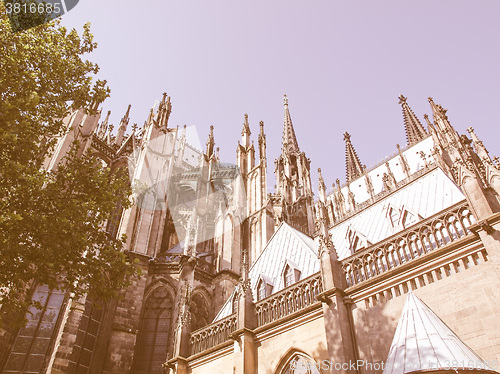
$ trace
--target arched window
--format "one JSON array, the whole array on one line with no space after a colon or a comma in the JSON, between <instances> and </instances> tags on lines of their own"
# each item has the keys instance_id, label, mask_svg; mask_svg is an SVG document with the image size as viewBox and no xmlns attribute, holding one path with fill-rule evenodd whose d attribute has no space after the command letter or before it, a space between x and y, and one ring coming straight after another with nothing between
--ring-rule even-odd
<instances>
[{"instance_id":1,"label":"arched window","mask_svg":"<svg viewBox=\"0 0 500 374\"><path fill-rule=\"evenodd\" d=\"M16 338L5 366L2 373L39 373L45 370L50 352L49 348L53 343L53 339L56 334L56 327L59 321L61 308L64 302L65 296L64 292L57 290L49 290L48 286L43 285L37 287L34 292L32 299L40 303L41 309L31 306L26 316L27 322L25 326L21 328Z\"/></svg>"},{"instance_id":2,"label":"arched window","mask_svg":"<svg viewBox=\"0 0 500 374\"><path fill-rule=\"evenodd\" d=\"M191 325L192 331L196 330L205 326L209 324L209 313L208 309L207 304L203 296L199 293L195 293L192 298L190 309L192 316L191 321Z\"/></svg>"},{"instance_id":3,"label":"arched window","mask_svg":"<svg viewBox=\"0 0 500 374\"><path fill-rule=\"evenodd\" d=\"M289 265L287 265L285 269L284 276L284 283L285 287L287 287L293 284L295 280L294 273L294 269Z\"/></svg>"},{"instance_id":4,"label":"arched window","mask_svg":"<svg viewBox=\"0 0 500 374\"><path fill-rule=\"evenodd\" d=\"M232 313L237 313L238 307L238 295L236 292L233 296L232 303Z\"/></svg>"},{"instance_id":5,"label":"arched window","mask_svg":"<svg viewBox=\"0 0 500 374\"><path fill-rule=\"evenodd\" d=\"M316 363L313 359L303 354L297 353L289 358L283 366L276 374L320 374L319 370L320 364Z\"/></svg>"},{"instance_id":6,"label":"arched window","mask_svg":"<svg viewBox=\"0 0 500 374\"><path fill-rule=\"evenodd\" d=\"M261 279L258 284L257 291L258 295L258 299L259 301L265 298L266 296L266 283Z\"/></svg>"},{"instance_id":7,"label":"arched window","mask_svg":"<svg viewBox=\"0 0 500 374\"><path fill-rule=\"evenodd\" d=\"M407 210L404 210L401 221L402 221L402 225L405 229L406 228L412 225L417 222L417 219L414 214L413 214Z\"/></svg>"},{"instance_id":8,"label":"arched window","mask_svg":"<svg viewBox=\"0 0 500 374\"><path fill-rule=\"evenodd\" d=\"M148 298L144 306L144 311L137 345L138 349L136 355L134 370L134 374L163 374L163 370L162 365L166 360L173 306L172 297L169 291L164 287L157 287Z\"/></svg>"},{"instance_id":9,"label":"arched window","mask_svg":"<svg viewBox=\"0 0 500 374\"><path fill-rule=\"evenodd\" d=\"M93 360L94 355L96 354L95 349L105 310L105 305L102 303L96 303L87 298L84 311L79 324L77 334L69 364L70 372L81 374L86 374L91 373L94 365Z\"/></svg>"}]
</instances>

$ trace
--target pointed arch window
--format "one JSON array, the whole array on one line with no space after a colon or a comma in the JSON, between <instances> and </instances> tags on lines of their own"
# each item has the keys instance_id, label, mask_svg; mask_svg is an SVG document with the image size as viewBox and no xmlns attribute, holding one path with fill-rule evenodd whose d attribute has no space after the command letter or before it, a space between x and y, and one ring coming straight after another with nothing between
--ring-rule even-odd
<instances>
[{"instance_id":1,"label":"pointed arch window","mask_svg":"<svg viewBox=\"0 0 500 374\"><path fill-rule=\"evenodd\" d=\"M404 228L406 228L416 223L418 220L417 216L408 210L406 209L405 208L403 212L401 215L401 223Z\"/></svg>"},{"instance_id":2,"label":"pointed arch window","mask_svg":"<svg viewBox=\"0 0 500 374\"><path fill-rule=\"evenodd\" d=\"M258 295L258 299L259 301L263 299L267 296L266 293L266 286L265 282L261 279L258 284L257 291Z\"/></svg>"},{"instance_id":3,"label":"pointed arch window","mask_svg":"<svg viewBox=\"0 0 500 374\"><path fill-rule=\"evenodd\" d=\"M255 289L255 293L257 297L258 302L259 301L271 295L272 294L273 286L273 281L265 275L261 274L257 280L257 284Z\"/></svg>"},{"instance_id":4,"label":"pointed arch window","mask_svg":"<svg viewBox=\"0 0 500 374\"><path fill-rule=\"evenodd\" d=\"M190 309L192 317L191 320L191 325L192 331L196 330L208 325L209 321L209 313L207 303L204 297L199 293L195 293L192 298Z\"/></svg>"},{"instance_id":5,"label":"pointed arch window","mask_svg":"<svg viewBox=\"0 0 500 374\"><path fill-rule=\"evenodd\" d=\"M285 288L290 286L299 280L300 278L301 271L289 261L287 260L283 269L282 274L283 284Z\"/></svg>"},{"instance_id":6,"label":"pointed arch window","mask_svg":"<svg viewBox=\"0 0 500 374\"><path fill-rule=\"evenodd\" d=\"M87 374L91 373L94 366L93 359L96 352L95 350L105 311L105 303L95 302L88 298L87 297L85 304L85 309L80 321L72 355L70 359L70 371L80 374Z\"/></svg>"},{"instance_id":7,"label":"pointed arch window","mask_svg":"<svg viewBox=\"0 0 500 374\"><path fill-rule=\"evenodd\" d=\"M13 346L2 373L37 373L44 372L47 365L50 351L50 347L57 332L57 325L59 324L61 316L61 310L66 298L64 292L59 290L50 290L47 285L42 285L35 288L32 300L41 304L41 310L32 305L26 315L27 322L25 326L21 328L14 342Z\"/></svg>"},{"instance_id":8,"label":"pointed arch window","mask_svg":"<svg viewBox=\"0 0 500 374\"><path fill-rule=\"evenodd\" d=\"M282 369L277 372L277 374L295 374L299 373L304 374L320 374L319 368L320 364L316 363L313 359L303 354L297 353L292 356L289 359L285 364Z\"/></svg>"},{"instance_id":9,"label":"pointed arch window","mask_svg":"<svg viewBox=\"0 0 500 374\"><path fill-rule=\"evenodd\" d=\"M284 283L285 287L288 287L294 283L294 269L289 265L287 265L285 269L284 276Z\"/></svg>"},{"instance_id":10,"label":"pointed arch window","mask_svg":"<svg viewBox=\"0 0 500 374\"><path fill-rule=\"evenodd\" d=\"M235 292L232 299L231 303L232 307L231 309L232 313L237 313L238 307L238 294L239 293Z\"/></svg>"},{"instance_id":11,"label":"pointed arch window","mask_svg":"<svg viewBox=\"0 0 500 374\"><path fill-rule=\"evenodd\" d=\"M352 254L353 254L358 251L371 245L371 241L370 243L365 236L358 232L353 228L349 227L347 231L346 238L348 242L349 248Z\"/></svg>"},{"instance_id":12,"label":"pointed arch window","mask_svg":"<svg viewBox=\"0 0 500 374\"><path fill-rule=\"evenodd\" d=\"M392 227L396 227L398 224L400 217L400 211L392 206L389 206L387 214L387 216L392 226Z\"/></svg>"},{"instance_id":13,"label":"pointed arch window","mask_svg":"<svg viewBox=\"0 0 500 374\"><path fill-rule=\"evenodd\" d=\"M173 300L169 291L164 287L157 287L148 298L144 306L144 313L142 318L141 325L137 347L138 347L135 363L134 374L162 374L163 370L162 365L166 359L172 315Z\"/></svg>"}]
</instances>

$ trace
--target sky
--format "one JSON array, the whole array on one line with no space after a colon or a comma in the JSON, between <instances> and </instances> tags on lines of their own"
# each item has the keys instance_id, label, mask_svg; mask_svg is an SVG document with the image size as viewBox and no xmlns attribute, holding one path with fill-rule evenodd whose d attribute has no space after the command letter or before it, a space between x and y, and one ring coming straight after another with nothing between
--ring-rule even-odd
<instances>
[{"instance_id":1,"label":"sky","mask_svg":"<svg viewBox=\"0 0 500 374\"><path fill-rule=\"evenodd\" d=\"M146 0L142 1L116 0L81 0L75 8L61 18L64 26L81 31L84 23L90 21L92 31L99 46L89 58L100 65L99 78L108 80L112 95L102 105L103 113L111 110L111 121L116 128L128 105L132 105L130 123L143 124L152 106L165 92L171 97L172 109L169 126L195 126L200 136L201 144L205 144L210 125L215 126L214 135L222 161L236 163L236 144L241 138L242 123L247 112L256 147L260 120L264 121L267 139L268 177L270 189L274 190L274 160L281 151L283 119L283 95L287 94L292 119L300 148L311 160L313 186L317 187L317 168L321 167L329 191L336 178L346 181L344 132L348 131L362 163L369 168L395 152L397 144L406 145L402 111L397 99L401 93L408 98L409 105L424 125L423 114L431 114L427 98L431 97L445 108L452 125L463 135L471 125L493 155L500 155L498 103L500 96L500 23L498 19L500 2L483 0L396 0L342 0L266 0Z\"/></svg>"}]
</instances>

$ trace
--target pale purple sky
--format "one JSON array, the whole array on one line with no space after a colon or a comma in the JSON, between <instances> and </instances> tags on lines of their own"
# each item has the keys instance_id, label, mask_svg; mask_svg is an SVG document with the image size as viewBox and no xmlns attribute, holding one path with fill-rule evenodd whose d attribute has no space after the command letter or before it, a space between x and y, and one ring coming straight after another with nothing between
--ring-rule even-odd
<instances>
[{"instance_id":1,"label":"pale purple sky","mask_svg":"<svg viewBox=\"0 0 500 374\"><path fill-rule=\"evenodd\" d=\"M471 125L493 155L500 154L498 106L500 95L499 1L426 0L412 1L261 0L244 1L224 0L116 1L80 0L79 4L63 18L63 25L79 29L88 20L99 46L91 58L101 66L100 76L108 80L112 93L103 106L104 112L112 110L111 122L117 125L128 104L132 104L131 123L143 124L153 104L166 91L171 97L173 107L169 126L195 125L204 145L210 125L214 125L216 146L220 146L222 161L233 163L245 113L249 113L249 120L256 147L259 120L264 120L268 146L269 186L274 190L274 160L280 152L283 117L282 94L288 94L291 115L300 147L312 161L313 185L317 186L317 168L321 167L329 190L336 177L345 181L345 170L343 132L348 130L362 163L370 167L395 151L397 143L406 144L401 108L398 104L398 95L408 96L408 103L424 124L423 113L431 114L427 96L446 108L452 125L462 134Z\"/></svg>"}]
</instances>

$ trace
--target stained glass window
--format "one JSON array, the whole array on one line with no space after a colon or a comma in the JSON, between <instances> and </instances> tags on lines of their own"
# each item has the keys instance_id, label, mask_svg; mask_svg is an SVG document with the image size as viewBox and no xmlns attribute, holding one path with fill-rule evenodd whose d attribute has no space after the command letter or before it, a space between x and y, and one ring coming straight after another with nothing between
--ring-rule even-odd
<instances>
[{"instance_id":1,"label":"stained glass window","mask_svg":"<svg viewBox=\"0 0 500 374\"><path fill-rule=\"evenodd\" d=\"M81 318L75 343L73 349L73 355L71 361L70 366L75 368L71 371L77 374L89 374L91 371L92 359L94 354L98 336L104 312L104 307L96 304L87 299L85 305L85 309Z\"/></svg>"},{"instance_id":2,"label":"stained glass window","mask_svg":"<svg viewBox=\"0 0 500 374\"><path fill-rule=\"evenodd\" d=\"M315 361L308 357L304 355L300 354L294 354L288 361L280 372L279 374L320 374L318 369L319 365Z\"/></svg>"},{"instance_id":3,"label":"stained glass window","mask_svg":"<svg viewBox=\"0 0 500 374\"><path fill-rule=\"evenodd\" d=\"M287 287L293 284L294 282L294 270L291 266L287 265L284 275L285 279L285 287Z\"/></svg>"},{"instance_id":4,"label":"stained glass window","mask_svg":"<svg viewBox=\"0 0 500 374\"><path fill-rule=\"evenodd\" d=\"M27 324L21 328L15 339L13 346L5 366L3 373L39 373L47 366L50 355L49 348L56 333L56 327L61 310L65 297L65 292L57 290L51 290L45 285L36 287L32 299L40 303L41 308L31 307L26 315Z\"/></svg>"},{"instance_id":5,"label":"stained glass window","mask_svg":"<svg viewBox=\"0 0 500 374\"><path fill-rule=\"evenodd\" d=\"M134 373L139 374L163 374L162 364L166 361L173 305L171 295L165 287L159 287L149 296L144 307L145 309L142 320L138 342L134 369Z\"/></svg>"}]
</instances>

